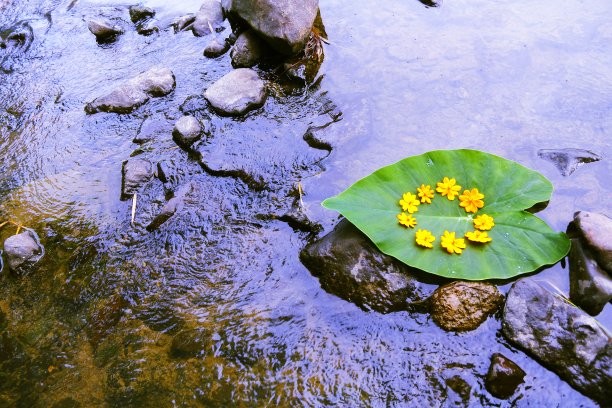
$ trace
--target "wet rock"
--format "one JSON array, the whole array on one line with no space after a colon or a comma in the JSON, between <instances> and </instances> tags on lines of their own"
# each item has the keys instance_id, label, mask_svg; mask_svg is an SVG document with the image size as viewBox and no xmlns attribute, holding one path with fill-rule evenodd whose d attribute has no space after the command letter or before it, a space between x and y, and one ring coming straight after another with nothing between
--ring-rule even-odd
<instances>
[{"instance_id":1,"label":"wet rock","mask_svg":"<svg viewBox=\"0 0 612 408\"><path fill-rule=\"evenodd\" d=\"M598 266L589 248L583 246L579 239L572 239L572 244L569 256L570 274L570 298L572 302L590 314L594 316L600 313L608 302L612 299L612 280L608 274Z\"/></svg>"},{"instance_id":2,"label":"wet rock","mask_svg":"<svg viewBox=\"0 0 612 408\"><path fill-rule=\"evenodd\" d=\"M311 233L316 233L321 232L322 226L310 220L305 213L301 206L293 205L291 209L279 217L278 219L285 222L292 228L299 231Z\"/></svg>"},{"instance_id":3,"label":"wet rock","mask_svg":"<svg viewBox=\"0 0 612 408\"><path fill-rule=\"evenodd\" d=\"M519 385L523 383L526 374L518 365L501 354L495 352L491 357L491 363L485 379L485 387L495 398L506 399L513 395Z\"/></svg>"},{"instance_id":4,"label":"wet rock","mask_svg":"<svg viewBox=\"0 0 612 408\"><path fill-rule=\"evenodd\" d=\"M318 12L318 0L224 0L223 5L228 12L243 20L261 36L273 48L284 55L292 55L302 51L308 39Z\"/></svg>"},{"instance_id":5,"label":"wet rock","mask_svg":"<svg viewBox=\"0 0 612 408\"><path fill-rule=\"evenodd\" d=\"M231 116L238 116L263 105L265 101L267 94L265 82L261 80L256 72L247 68L240 68L230 72L218 80L205 91L204 96L212 106L219 114Z\"/></svg>"},{"instance_id":6,"label":"wet rock","mask_svg":"<svg viewBox=\"0 0 612 408\"><path fill-rule=\"evenodd\" d=\"M441 5L442 1L443 0L417 0L421 3L427 7L438 7Z\"/></svg>"},{"instance_id":7,"label":"wet rock","mask_svg":"<svg viewBox=\"0 0 612 408\"><path fill-rule=\"evenodd\" d=\"M383 313L407 309L407 301L419 301L425 298L421 285L415 278L415 272L395 259L380 252L369 239L347 220L341 220L333 231L317 241L308 244L300 253L300 259L313 275L318 277L323 289L357 305L366 310L373 310Z\"/></svg>"},{"instance_id":8,"label":"wet rock","mask_svg":"<svg viewBox=\"0 0 612 408\"><path fill-rule=\"evenodd\" d=\"M149 232L153 231L157 229L164 223L172 217L172 216L183 208L185 199L188 194L192 191L192 186L190 182L187 185L179 187L172 198L166 203L160 212L149 224L146 228Z\"/></svg>"},{"instance_id":9,"label":"wet rock","mask_svg":"<svg viewBox=\"0 0 612 408\"><path fill-rule=\"evenodd\" d=\"M156 13L154 9L140 5L129 6L129 13L131 21L135 23L154 17Z\"/></svg>"},{"instance_id":10,"label":"wet rock","mask_svg":"<svg viewBox=\"0 0 612 408\"><path fill-rule=\"evenodd\" d=\"M565 149L542 149L538 151L538 156L546 160L551 161L560 172L562 176L569 176L582 164L594 162L601 160L601 157L591 151L573 148L567 148Z\"/></svg>"},{"instance_id":11,"label":"wet rock","mask_svg":"<svg viewBox=\"0 0 612 408\"><path fill-rule=\"evenodd\" d=\"M131 159L123 163L122 173L123 177L122 182L122 198L128 198L138 191L140 187L152 179L153 175L153 169L152 165L148 160L140 159Z\"/></svg>"},{"instance_id":12,"label":"wet rock","mask_svg":"<svg viewBox=\"0 0 612 408\"><path fill-rule=\"evenodd\" d=\"M173 138L178 145L184 147L188 147L200 139L202 132L202 127L199 121L195 117L191 116L182 116L176 123L172 132Z\"/></svg>"},{"instance_id":13,"label":"wet rock","mask_svg":"<svg viewBox=\"0 0 612 408\"><path fill-rule=\"evenodd\" d=\"M150 97L154 97L165 96L174 90L176 84L174 75L169 69L161 68L153 68L138 75L108 94L98 98L86 105L85 111L91 114L99 112L129 113L148 101Z\"/></svg>"},{"instance_id":14,"label":"wet rock","mask_svg":"<svg viewBox=\"0 0 612 408\"><path fill-rule=\"evenodd\" d=\"M134 136L133 142L139 144L145 143L171 133L173 128L172 124L168 120L163 117L148 117L143 120L140 126L135 137Z\"/></svg>"},{"instance_id":15,"label":"wet rock","mask_svg":"<svg viewBox=\"0 0 612 408\"><path fill-rule=\"evenodd\" d=\"M266 190L268 186L263 175L258 173L257 170L252 170L244 167L239 158L229 157L224 149L213 149L209 151L199 151L199 163L206 172L214 176L223 177L229 177L239 179L252 189L257 191Z\"/></svg>"},{"instance_id":16,"label":"wet rock","mask_svg":"<svg viewBox=\"0 0 612 408\"><path fill-rule=\"evenodd\" d=\"M154 21L148 21L138 24L137 29L138 34L145 36L148 36L153 34L159 32L159 27L157 26L157 22L153 20Z\"/></svg>"},{"instance_id":17,"label":"wet rock","mask_svg":"<svg viewBox=\"0 0 612 408\"><path fill-rule=\"evenodd\" d=\"M496 286L486 282L478 282L456 281L449 284L442 286L435 290L431 297L431 315L436 324L447 331L468 331L473 330L480 326L486 319L496 311L503 302L503 296L498 290Z\"/></svg>"},{"instance_id":18,"label":"wet rock","mask_svg":"<svg viewBox=\"0 0 612 408\"><path fill-rule=\"evenodd\" d=\"M257 64L264 54L264 46L260 38L255 33L253 30L246 30L238 37L234 45L230 54L232 61L232 66L235 68L249 68Z\"/></svg>"},{"instance_id":19,"label":"wet rock","mask_svg":"<svg viewBox=\"0 0 612 408\"><path fill-rule=\"evenodd\" d=\"M601 328L597 321L578 308L573 306L561 298L551 293L531 279L525 278L515 282L508 294L503 314L502 330L505 337L531 354L543 365L553 371L578 390L600 403L605 404L612 400L612 342L605 330Z\"/></svg>"},{"instance_id":20,"label":"wet rock","mask_svg":"<svg viewBox=\"0 0 612 408\"><path fill-rule=\"evenodd\" d=\"M323 137L325 130L331 123L321 126L310 126L307 130L303 137L303 138L310 147L317 149L329 151L331 152L332 148L331 144Z\"/></svg>"},{"instance_id":21,"label":"wet rock","mask_svg":"<svg viewBox=\"0 0 612 408\"><path fill-rule=\"evenodd\" d=\"M176 32L185 31L191 29L192 29L193 23L195 21L196 15L194 14L188 14L178 18L173 24L175 31Z\"/></svg>"},{"instance_id":22,"label":"wet rock","mask_svg":"<svg viewBox=\"0 0 612 408\"><path fill-rule=\"evenodd\" d=\"M19 234L11 236L4 241L4 248L7 258L7 262L10 269L15 272L25 272L26 269L40 260L44 254L44 249L40 242L36 233L31 230L26 230Z\"/></svg>"},{"instance_id":23,"label":"wet rock","mask_svg":"<svg viewBox=\"0 0 612 408\"><path fill-rule=\"evenodd\" d=\"M582 237L593 252L601 268L612 274L612 219L603 214L580 211L575 214L574 219L575 224Z\"/></svg>"},{"instance_id":24,"label":"wet rock","mask_svg":"<svg viewBox=\"0 0 612 408\"><path fill-rule=\"evenodd\" d=\"M174 161L163 160L157 163L157 176L159 180L163 183L176 182L179 177L178 170L174 162Z\"/></svg>"},{"instance_id":25,"label":"wet rock","mask_svg":"<svg viewBox=\"0 0 612 408\"><path fill-rule=\"evenodd\" d=\"M211 336L207 331L203 330L189 329L191 330L184 330L176 334L173 339L170 348L170 355L175 358L182 358L195 357L205 352L211 340Z\"/></svg>"},{"instance_id":26,"label":"wet rock","mask_svg":"<svg viewBox=\"0 0 612 408\"><path fill-rule=\"evenodd\" d=\"M199 36L203 36L211 33L210 26L215 30L221 27L221 25L224 19L223 12L220 1L218 0L204 0L204 1L196 15L192 28L194 35Z\"/></svg>"},{"instance_id":27,"label":"wet rock","mask_svg":"<svg viewBox=\"0 0 612 408\"><path fill-rule=\"evenodd\" d=\"M102 42L113 41L119 35L123 33L123 31L120 27L116 25L112 25L107 22L99 20L91 20L88 24L88 28L91 33L95 35L97 40Z\"/></svg>"},{"instance_id":28,"label":"wet rock","mask_svg":"<svg viewBox=\"0 0 612 408\"><path fill-rule=\"evenodd\" d=\"M230 49L230 44L226 41L222 40L218 38L214 38L206 47L204 50L204 56L211 58L216 58L226 53Z\"/></svg>"}]
</instances>

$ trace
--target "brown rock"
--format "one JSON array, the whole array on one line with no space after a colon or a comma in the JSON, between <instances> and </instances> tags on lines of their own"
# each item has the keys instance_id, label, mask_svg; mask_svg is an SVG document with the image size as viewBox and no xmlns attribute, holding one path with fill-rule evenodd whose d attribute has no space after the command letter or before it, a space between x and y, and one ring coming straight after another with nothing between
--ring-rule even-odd
<instances>
[{"instance_id":1,"label":"brown rock","mask_svg":"<svg viewBox=\"0 0 612 408\"><path fill-rule=\"evenodd\" d=\"M501 354L495 352L491 357L491 364L485 379L485 387L495 398L506 399L513 395L518 386L524 381L525 373L518 365Z\"/></svg>"},{"instance_id":2,"label":"brown rock","mask_svg":"<svg viewBox=\"0 0 612 408\"><path fill-rule=\"evenodd\" d=\"M448 331L470 331L476 329L486 320L488 316L494 313L502 303L504 298L495 286L489 283L483 282L476 282L456 281L449 284L442 286L435 290L431 297L431 314L434 321L442 328Z\"/></svg>"},{"instance_id":3,"label":"brown rock","mask_svg":"<svg viewBox=\"0 0 612 408\"><path fill-rule=\"evenodd\" d=\"M603 214L581 211L574 214L574 221L582 236L591 248L600 266L609 273L612 273L612 219Z\"/></svg>"}]
</instances>

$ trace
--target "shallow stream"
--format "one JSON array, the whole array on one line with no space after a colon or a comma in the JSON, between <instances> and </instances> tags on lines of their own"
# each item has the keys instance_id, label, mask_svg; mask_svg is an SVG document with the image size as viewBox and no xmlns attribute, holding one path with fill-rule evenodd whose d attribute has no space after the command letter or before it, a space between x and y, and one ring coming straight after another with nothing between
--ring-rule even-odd
<instances>
[{"instance_id":1,"label":"shallow stream","mask_svg":"<svg viewBox=\"0 0 612 408\"><path fill-rule=\"evenodd\" d=\"M263 73L271 82L271 94L264 107L237 120L210 114L200 95L210 84L231 70L229 54L212 61L201 54L210 38L172 30L172 21L199 8L198 0L144 2L156 10L160 31L149 36L138 35L129 19L126 0L0 0L0 191L0 222L10 220L36 230L47 250L42 265L25 277L3 271L0 280L0 405L25 407L154 406L592 406L596 404L504 340L499 317L491 318L475 331L461 334L445 333L424 314L367 312L325 291L297 257L311 236L278 219L295 205L297 184L302 183L306 213L329 231L337 221L337 214L320 208L320 202L381 166L435 149L473 148L504 156L543 173L556 188L548 207L538 214L554 229L564 231L576 210L610 212L612 135L612 5L610 1L445 0L440 7L428 7L416 0L363 1L320 0L321 15L329 40L317 79L307 87L282 85L270 69ZM131 226L131 201L121 201L121 163L133 154L173 168L171 185L193 184L184 208L153 233L145 229L166 201L164 186L155 179L138 195L135 225ZM155 98L131 114L85 114L84 104L152 66L169 67L176 75L177 89L167 97ZM176 147L169 133L175 121L187 111L211 119L213 135L199 147L202 155L261 179L263 184L208 174L195 157ZM485 390L483 379L493 352L503 353L527 371L526 381L509 401L496 399ZM537 156L540 149L582 148L603 157L564 177L554 163ZM127 29L114 44L97 44L86 23L100 16L116 20ZM302 138L309 126L327 124L339 128L332 152L310 148ZM536 278L567 294L569 270L563 262L541 272ZM158 137L139 146L131 142L146 118L160 123ZM610 304L597 319L612 328ZM172 352L172 344L184 340L188 356ZM9 224L0 230L1 240L16 232ZM505 292L511 282L501 282Z\"/></svg>"}]
</instances>

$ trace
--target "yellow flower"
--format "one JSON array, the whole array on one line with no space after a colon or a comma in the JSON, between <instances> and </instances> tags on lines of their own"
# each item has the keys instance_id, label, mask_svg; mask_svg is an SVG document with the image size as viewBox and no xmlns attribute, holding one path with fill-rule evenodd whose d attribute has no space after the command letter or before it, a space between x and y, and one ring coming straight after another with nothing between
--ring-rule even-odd
<instances>
[{"instance_id":1,"label":"yellow flower","mask_svg":"<svg viewBox=\"0 0 612 408\"><path fill-rule=\"evenodd\" d=\"M459 200L461 201L460 206L465 208L465 211L468 212L476 213L478 209L483 207L485 203L481 200L484 198L484 194L480 193L476 187L471 190L465 190L463 194L459 196Z\"/></svg>"},{"instance_id":2,"label":"yellow flower","mask_svg":"<svg viewBox=\"0 0 612 408\"><path fill-rule=\"evenodd\" d=\"M422 230L420 229L416 231L416 235L415 236L417 245L423 246L424 247L431 248L433 247L432 242L434 242L435 238L430 231L426 230Z\"/></svg>"},{"instance_id":3,"label":"yellow flower","mask_svg":"<svg viewBox=\"0 0 612 408\"><path fill-rule=\"evenodd\" d=\"M417 223L417 221L411 214L407 214L402 212L402 213L398 214L397 217L400 224L403 225L407 227L414 228Z\"/></svg>"},{"instance_id":4,"label":"yellow flower","mask_svg":"<svg viewBox=\"0 0 612 408\"><path fill-rule=\"evenodd\" d=\"M473 219L473 223L475 228L481 230L489 230L495 225L493 217L489 216L485 214L482 214Z\"/></svg>"},{"instance_id":5,"label":"yellow flower","mask_svg":"<svg viewBox=\"0 0 612 408\"><path fill-rule=\"evenodd\" d=\"M463 252L461 251L467 247L463 238L455 238L455 232L451 232L445 231L441 239L441 246L447 250L451 254L455 253L460 254Z\"/></svg>"},{"instance_id":6,"label":"yellow flower","mask_svg":"<svg viewBox=\"0 0 612 408\"><path fill-rule=\"evenodd\" d=\"M487 232L479 231L478 230L471 232L467 232L465 235L466 238L471 241L476 242L484 243L492 241L492 238L489 237Z\"/></svg>"},{"instance_id":7,"label":"yellow flower","mask_svg":"<svg viewBox=\"0 0 612 408\"><path fill-rule=\"evenodd\" d=\"M421 203L427 203L431 204L431 199L435 198L434 197L434 191L432 190L430 185L426 185L422 184L418 189L417 187L418 197L420 197Z\"/></svg>"},{"instance_id":8,"label":"yellow flower","mask_svg":"<svg viewBox=\"0 0 612 408\"><path fill-rule=\"evenodd\" d=\"M456 184L456 180L453 178L449 179L448 177L444 177L442 182L438 182L436 190L438 192L443 196L447 196L450 201L454 200L456 195L458 195L461 188L461 186Z\"/></svg>"},{"instance_id":9,"label":"yellow flower","mask_svg":"<svg viewBox=\"0 0 612 408\"><path fill-rule=\"evenodd\" d=\"M416 195L414 195L409 192L405 193L404 193L402 198L399 202L400 206L401 206L403 211L407 211L411 214L418 211L418 207L417 207L420 203L421 202L417 199Z\"/></svg>"}]
</instances>

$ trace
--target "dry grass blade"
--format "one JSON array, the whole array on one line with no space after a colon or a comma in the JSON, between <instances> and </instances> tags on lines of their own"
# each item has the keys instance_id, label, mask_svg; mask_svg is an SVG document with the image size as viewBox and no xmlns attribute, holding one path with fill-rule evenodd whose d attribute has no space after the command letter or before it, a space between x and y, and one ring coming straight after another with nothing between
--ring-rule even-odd
<instances>
[{"instance_id":1,"label":"dry grass blade","mask_svg":"<svg viewBox=\"0 0 612 408\"><path fill-rule=\"evenodd\" d=\"M138 194L134 193L132 202L131 219L131 225L134 226L135 217L137 200L137 195Z\"/></svg>"}]
</instances>

